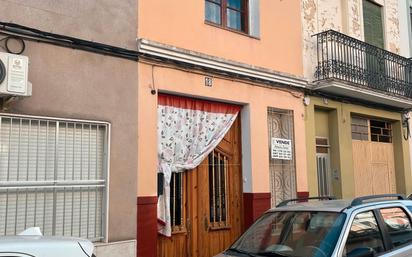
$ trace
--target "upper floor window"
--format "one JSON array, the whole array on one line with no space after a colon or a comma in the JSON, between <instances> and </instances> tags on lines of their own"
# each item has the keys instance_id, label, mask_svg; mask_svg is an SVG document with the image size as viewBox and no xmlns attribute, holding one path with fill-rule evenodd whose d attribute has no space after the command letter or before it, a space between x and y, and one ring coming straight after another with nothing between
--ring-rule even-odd
<instances>
[{"instance_id":1,"label":"upper floor window","mask_svg":"<svg viewBox=\"0 0 412 257\"><path fill-rule=\"evenodd\" d=\"M206 21L214 23L219 25L223 27L246 33L248 33L248 16L249 18L248 9L248 0L205 0L205 17Z\"/></svg>"},{"instance_id":2,"label":"upper floor window","mask_svg":"<svg viewBox=\"0 0 412 257\"><path fill-rule=\"evenodd\" d=\"M363 0L363 16L364 30L365 42L373 45L380 48L384 49L384 33L383 24L382 11L382 7L374 2L369 0Z\"/></svg>"}]
</instances>

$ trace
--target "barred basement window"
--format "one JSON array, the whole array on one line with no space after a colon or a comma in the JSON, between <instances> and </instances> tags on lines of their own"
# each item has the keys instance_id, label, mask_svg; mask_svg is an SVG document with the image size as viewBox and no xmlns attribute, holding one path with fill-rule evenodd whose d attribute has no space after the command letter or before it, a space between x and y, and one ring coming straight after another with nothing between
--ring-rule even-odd
<instances>
[{"instance_id":1,"label":"barred basement window","mask_svg":"<svg viewBox=\"0 0 412 257\"><path fill-rule=\"evenodd\" d=\"M72 236L87 238L93 241L99 241L105 238L105 232L107 201L107 179L108 133L109 126L107 123L18 116L13 115L0 115L0 235L14 235L29 227L40 227L44 235Z\"/></svg>"},{"instance_id":2,"label":"barred basement window","mask_svg":"<svg viewBox=\"0 0 412 257\"><path fill-rule=\"evenodd\" d=\"M171 221L172 231L173 233L185 231L185 226L184 222L185 218L184 205L184 193L183 195L185 180L185 173L173 173L172 175L170 187L170 199Z\"/></svg>"},{"instance_id":3,"label":"barred basement window","mask_svg":"<svg viewBox=\"0 0 412 257\"><path fill-rule=\"evenodd\" d=\"M227 216L228 218L228 210L227 206L228 202L227 195L228 197L228 157L222 153L215 150L209 156L209 197L210 219L210 226L213 228L220 228L228 226Z\"/></svg>"}]
</instances>

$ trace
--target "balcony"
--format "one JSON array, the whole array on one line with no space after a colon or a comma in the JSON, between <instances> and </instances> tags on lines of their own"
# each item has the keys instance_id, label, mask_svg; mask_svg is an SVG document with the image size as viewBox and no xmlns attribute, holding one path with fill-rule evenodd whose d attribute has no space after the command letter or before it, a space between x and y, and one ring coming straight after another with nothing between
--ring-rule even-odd
<instances>
[{"instance_id":1,"label":"balcony","mask_svg":"<svg viewBox=\"0 0 412 257\"><path fill-rule=\"evenodd\" d=\"M355 98L363 101L381 104L399 108L412 108L412 60L398 55L335 31L330 30L315 35L317 40L317 65L315 73L316 83L315 90L317 90L345 97Z\"/></svg>"}]
</instances>

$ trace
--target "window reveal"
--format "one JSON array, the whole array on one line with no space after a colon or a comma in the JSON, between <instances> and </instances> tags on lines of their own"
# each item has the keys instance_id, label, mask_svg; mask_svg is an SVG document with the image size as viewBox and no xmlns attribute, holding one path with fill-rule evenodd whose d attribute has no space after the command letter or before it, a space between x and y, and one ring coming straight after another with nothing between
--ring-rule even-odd
<instances>
[{"instance_id":1,"label":"window reveal","mask_svg":"<svg viewBox=\"0 0 412 257\"><path fill-rule=\"evenodd\" d=\"M183 190L184 192L185 174L183 173L172 173L172 176L170 186L170 200L171 220L172 232L179 232L184 231L185 226L184 221L184 215L185 217L184 208L184 197Z\"/></svg>"},{"instance_id":2,"label":"window reveal","mask_svg":"<svg viewBox=\"0 0 412 257\"><path fill-rule=\"evenodd\" d=\"M227 197L228 193L227 181L228 169L228 157L222 153L217 151L213 151L209 156L209 198L210 220L210 224L212 228L216 228L223 227L227 226L227 220L228 214L227 205L228 201Z\"/></svg>"},{"instance_id":3,"label":"window reveal","mask_svg":"<svg viewBox=\"0 0 412 257\"><path fill-rule=\"evenodd\" d=\"M248 33L248 25L247 27L248 19L248 15L247 0L205 0L205 17L206 21L214 23L226 28Z\"/></svg>"}]
</instances>

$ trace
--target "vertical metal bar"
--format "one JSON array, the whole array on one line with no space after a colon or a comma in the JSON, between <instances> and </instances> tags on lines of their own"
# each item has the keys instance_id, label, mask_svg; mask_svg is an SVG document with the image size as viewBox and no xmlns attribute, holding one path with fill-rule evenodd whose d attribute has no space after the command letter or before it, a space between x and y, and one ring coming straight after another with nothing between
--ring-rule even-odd
<instances>
[{"instance_id":1,"label":"vertical metal bar","mask_svg":"<svg viewBox=\"0 0 412 257\"><path fill-rule=\"evenodd\" d=\"M55 124L56 128L55 129L55 133L54 152L54 172L53 170L54 176L54 180L55 182L58 178L58 173L57 175L58 169L58 163L59 143L59 129L60 123L58 120ZM53 190L53 208L52 227L52 235L56 235L56 222L57 216L56 218L57 212L57 190L55 187Z\"/></svg>"},{"instance_id":2,"label":"vertical metal bar","mask_svg":"<svg viewBox=\"0 0 412 257\"><path fill-rule=\"evenodd\" d=\"M84 125L82 122L81 127L81 131L80 148L80 180L83 180L83 135ZM79 211L80 212L79 217L79 237L81 237L82 223L82 203L83 199L82 192L82 188L79 188L80 192Z\"/></svg>"},{"instance_id":3,"label":"vertical metal bar","mask_svg":"<svg viewBox=\"0 0 412 257\"><path fill-rule=\"evenodd\" d=\"M179 179L180 181L179 186L180 184L180 207L179 205L181 212L180 210L181 215L180 216L181 218L180 223L182 227L184 225L183 221L184 221L183 217L184 212L183 205L183 188L184 190L183 181L183 175L184 175L183 173L179 173L180 175Z\"/></svg>"},{"instance_id":4,"label":"vertical metal bar","mask_svg":"<svg viewBox=\"0 0 412 257\"><path fill-rule=\"evenodd\" d=\"M99 127L100 126L96 125L96 135L95 152L95 178L97 181L98 175L98 135ZM95 219L94 228L94 236L96 239L97 235L97 208L98 194L98 190L99 189L95 188Z\"/></svg>"},{"instance_id":5,"label":"vertical metal bar","mask_svg":"<svg viewBox=\"0 0 412 257\"><path fill-rule=\"evenodd\" d=\"M10 177L10 159L11 147L12 127L13 121L12 123L12 118L10 118L10 124L9 135L8 154L7 173L7 181L9 181ZM6 207L5 218L5 231L4 235L7 235L7 231L8 215L8 209L9 203L8 205L9 197L9 191L7 188L6 193L6 204L5 209Z\"/></svg>"},{"instance_id":6,"label":"vertical metal bar","mask_svg":"<svg viewBox=\"0 0 412 257\"><path fill-rule=\"evenodd\" d=\"M30 152L30 148L31 130L32 121L33 120L29 119L28 139L27 148L27 153L26 170L26 181L30 180L29 179L29 168ZM28 199L28 190L26 189L25 207L25 217L24 228L28 227L27 226L28 211L27 207L28 203L27 197Z\"/></svg>"},{"instance_id":7,"label":"vertical metal bar","mask_svg":"<svg viewBox=\"0 0 412 257\"><path fill-rule=\"evenodd\" d=\"M222 197L221 180L221 156L220 152L216 153L218 154L217 161L218 159L218 165L217 170L218 168L217 175L217 185L218 183L217 192L218 196L217 199L219 200L219 204L220 205L216 206L218 211L218 221L221 222L222 220Z\"/></svg>"},{"instance_id":8,"label":"vertical metal bar","mask_svg":"<svg viewBox=\"0 0 412 257\"><path fill-rule=\"evenodd\" d=\"M46 140L45 157L45 166L44 181L48 180L47 179L47 171L48 167L47 163L48 157L48 152L49 128L49 121L47 121L46 124ZM47 190L43 191L43 229L44 233L45 232L45 228L46 212L46 196Z\"/></svg>"},{"instance_id":9,"label":"vertical metal bar","mask_svg":"<svg viewBox=\"0 0 412 257\"><path fill-rule=\"evenodd\" d=\"M4 117L0 116L0 141L1 143L3 139L3 135L2 124L3 118ZM0 144L0 160L2 160L3 150L3 144ZM7 233L2 234L4 235ZM5 215L6 217L6 214Z\"/></svg>"},{"instance_id":10,"label":"vertical metal bar","mask_svg":"<svg viewBox=\"0 0 412 257\"><path fill-rule=\"evenodd\" d=\"M320 77L320 73L319 75L321 67L319 55L320 55L319 52L319 42L320 38L319 40L320 35L318 34L316 37L316 45L317 61L317 68L316 70L318 74L317 75L317 79L321 79Z\"/></svg>"},{"instance_id":11,"label":"vertical metal bar","mask_svg":"<svg viewBox=\"0 0 412 257\"><path fill-rule=\"evenodd\" d=\"M63 172L64 172L63 176L63 180L66 181L67 177L66 177L67 159L66 160L67 150L67 136L68 126L68 122L65 122L64 142L64 163ZM64 237L65 233L65 229L66 211L66 187L64 187L63 190L63 215L62 234Z\"/></svg>"},{"instance_id":12,"label":"vertical metal bar","mask_svg":"<svg viewBox=\"0 0 412 257\"><path fill-rule=\"evenodd\" d=\"M212 200L213 218L213 223L217 222L216 221L216 201L215 179L215 152L213 149L212 154L212 194L213 200Z\"/></svg>"},{"instance_id":13,"label":"vertical metal bar","mask_svg":"<svg viewBox=\"0 0 412 257\"><path fill-rule=\"evenodd\" d=\"M92 128L90 123L89 125L89 132L88 149L88 180L90 180L90 163L91 145L91 130ZM90 189L88 186L87 191L88 204L87 207L87 238L89 238L89 224L90 220L89 216L90 212Z\"/></svg>"},{"instance_id":14,"label":"vertical metal bar","mask_svg":"<svg viewBox=\"0 0 412 257\"><path fill-rule=\"evenodd\" d=\"M20 157L21 139L22 121L21 117L19 120L19 128L18 141L17 166L17 181L19 181L20 177ZM18 211L19 201L18 203L19 195L19 189L17 189L16 192L16 196L15 215L15 228L14 233L17 234L17 225L18 215Z\"/></svg>"},{"instance_id":15,"label":"vertical metal bar","mask_svg":"<svg viewBox=\"0 0 412 257\"><path fill-rule=\"evenodd\" d=\"M36 139L36 155L35 180L38 181L38 172L39 150L39 139L40 129L41 123L40 125L40 120L38 120L37 132ZM37 187L35 190L35 202L34 219L34 226L36 226L37 222L37 201L38 197L37 192Z\"/></svg>"},{"instance_id":16,"label":"vertical metal bar","mask_svg":"<svg viewBox=\"0 0 412 257\"><path fill-rule=\"evenodd\" d=\"M72 180L76 179L75 178L75 145L76 129L76 125L77 124L73 123L73 131L72 150ZM70 227L71 231L70 233L72 237L73 235L73 229L74 223L73 225L74 215L74 188L72 188L72 194L71 213L71 222Z\"/></svg>"},{"instance_id":17,"label":"vertical metal bar","mask_svg":"<svg viewBox=\"0 0 412 257\"><path fill-rule=\"evenodd\" d=\"M172 215L172 227L174 227L176 223L175 219L176 213L176 191L177 193L176 186L176 179L177 175L176 173L172 173L173 183L172 188L173 192L173 196L172 200L173 204Z\"/></svg>"},{"instance_id":18,"label":"vertical metal bar","mask_svg":"<svg viewBox=\"0 0 412 257\"><path fill-rule=\"evenodd\" d=\"M228 201L228 197L230 197L230 195L228 192L228 172L229 174L228 167L228 160L226 156L224 156L224 183L224 190L225 198L224 196L225 204L225 221L226 225L228 223L229 211Z\"/></svg>"}]
</instances>

